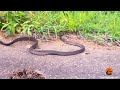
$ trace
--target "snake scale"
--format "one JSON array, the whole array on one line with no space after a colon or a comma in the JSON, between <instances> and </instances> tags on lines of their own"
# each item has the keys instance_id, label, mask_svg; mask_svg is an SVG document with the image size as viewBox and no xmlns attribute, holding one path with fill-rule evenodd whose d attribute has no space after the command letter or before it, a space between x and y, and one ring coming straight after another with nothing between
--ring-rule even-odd
<instances>
[{"instance_id":1,"label":"snake scale","mask_svg":"<svg viewBox=\"0 0 120 90\"><path fill-rule=\"evenodd\" d=\"M23 37L17 38L12 41L8 43L4 43L3 41L0 41L0 44L7 46L9 46L19 41L32 41L35 43L29 48L29 52L32 54L41 56L48 55L53 55L66 56L78 54L84 52L85 48L82 44L80 44L66 40L67 39L63 38L63 34L61 37L60 35L60 38L64 43L75 46L80 47L80 49L79 50L64 52L52 50L39 50L35 49L38 47L38 40L36 38L32 37Z\"/></svg>"}]
</instances>

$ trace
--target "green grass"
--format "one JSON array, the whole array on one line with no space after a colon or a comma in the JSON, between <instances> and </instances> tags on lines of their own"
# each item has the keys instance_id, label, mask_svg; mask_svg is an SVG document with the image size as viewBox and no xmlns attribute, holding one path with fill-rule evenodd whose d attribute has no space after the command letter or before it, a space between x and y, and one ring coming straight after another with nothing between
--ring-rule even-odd
<instances>
[{"instance_id":1,"label":"green grass","mask_svg":"<svg viewBox=\"0 0 120 90\"><path fill-rule=\"evenodd\" d=\"M0 14L0 21L1 19L0 26L1 30L5 30L7 34L14 35L17 33L22 33L31 35L33 31L36 32L47 33L49 36L51 33L56 35L57 36L60 32L64 31L71 32L76 32L83 33L84 37L88 39L97 40L102 39L104 35L110 36L109 37L120 41L120 12L118 11L1 11Z\"/></svg>"}]
</instances>

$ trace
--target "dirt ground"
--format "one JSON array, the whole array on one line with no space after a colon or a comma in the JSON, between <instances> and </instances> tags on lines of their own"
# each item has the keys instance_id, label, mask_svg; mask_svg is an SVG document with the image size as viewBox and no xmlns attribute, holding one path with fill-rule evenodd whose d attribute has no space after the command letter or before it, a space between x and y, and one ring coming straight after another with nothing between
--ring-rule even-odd
<instances>
[{"instance_id":1,"label":"dirt ground","mask_svg":"<svg viewBox=\"0 0 120 90\"><path fill-rule=\"evenodd\" d=\"M31 45L33 43L28 41L18 42L10 46L6 46L0 45L0 79L8 79L10 74L16 70L26 68L39 70L45 75L46 79L120 79L120 47L112 46L101 46L95 43L95 42L77 39L77 38L72 39L76 42L83 44L85 47L85 51L82 53L76 55L68 56L58 56L54 55L40 56L34 55L30 53L29 53L28 49ZM53 40L48 42L39 42L39 47L44 50L47 49L52 50L69 51L78 49L78 47L72 46L65 44L61 41L58 38L57 40ZM107 67L112 67L113 71L113 74L111 75L106 75L105 71ZM8 42L17 37L15 37L7 39L3 38L2 34L0 34L0 40L5 41L3 42Z\"/></svg>"}]
</instances>

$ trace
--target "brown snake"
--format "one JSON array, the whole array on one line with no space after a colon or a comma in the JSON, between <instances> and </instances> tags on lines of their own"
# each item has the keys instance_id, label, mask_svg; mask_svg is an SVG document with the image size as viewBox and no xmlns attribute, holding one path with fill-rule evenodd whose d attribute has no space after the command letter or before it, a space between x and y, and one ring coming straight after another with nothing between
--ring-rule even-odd
<instances>
[{"instance_id":1,"label":"brown snake","mask_svg":"<svg viewBox=\"0 0 120 90\"><path fill-rule=\"evenodd\" d=\"M3 43L5 42L0 41L0 44L7 46L9 46L19 41L33 41L34 43L29 49L29 51L31 54L43 56L44 55L53 55L66 56L78 54L84 52L85 48L82 44L80 44L73 42L68 41L64 38L62 37L64 36L60 36L60 39L67 44L79 47L81 48L78 50L68 52L70 51L66 52L64 52L52 50L36 50L35 48L39 47L38 46L38 40L37 40L33 37L21 37L14 40L8 43Z\"/></svg>"}]
</instances>

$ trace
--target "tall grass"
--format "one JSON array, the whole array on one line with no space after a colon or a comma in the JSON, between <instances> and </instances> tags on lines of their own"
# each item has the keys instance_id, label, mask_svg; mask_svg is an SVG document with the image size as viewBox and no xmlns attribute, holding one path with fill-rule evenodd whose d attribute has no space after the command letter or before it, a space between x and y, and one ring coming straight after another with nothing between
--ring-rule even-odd
<instances>
[{"instance_id":1,"label":"tall grass","mask_svg":"<svg viewBox=\"0 0 120 90\"><path fill-rule=\"evenodd\" d=\"M5 11L1 11L0 14L0 20L1 20L0 24L1 30L5 30L8 34L13 35L17 33L23 33L31 35L33 31L34 32L37 32L46 33L49 35L52 33L56 35L57 36L61 31L74 32L74 31L76 32L83 33L84 36L89 39L98 39L102 37L103 35L107 35L118 40L120 40L120 12L118 11ZM4 19L6 20L3 20Z\"/></svg>"}]
</instances>

